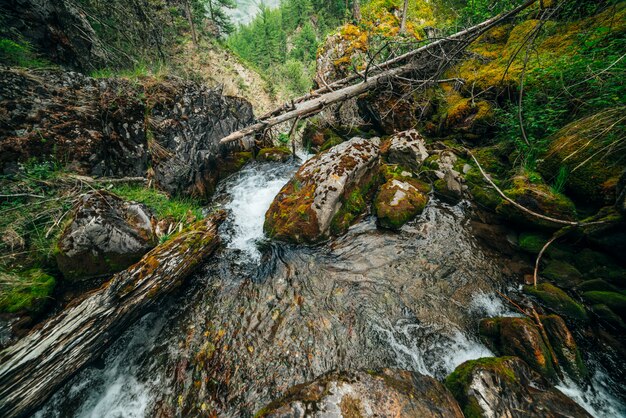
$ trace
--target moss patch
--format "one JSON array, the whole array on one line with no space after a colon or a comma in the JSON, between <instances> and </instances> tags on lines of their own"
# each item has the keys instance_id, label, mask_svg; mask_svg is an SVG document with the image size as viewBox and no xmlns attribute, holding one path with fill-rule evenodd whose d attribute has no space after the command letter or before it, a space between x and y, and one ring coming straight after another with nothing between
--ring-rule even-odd
<instances>
[{"instance_id":1,"label":"moss patch","mask_svg":"<svg viewBox=\"0 0 626 418\"><path fill-rule=\"evenodd\" d=\"M288 148L282 147L275 147L271 148L264 148L259 151L256 158L260 161L265 161L282 162L288 160L291 156L291 152Z\"/></svg>"},{"instance_id":2,"label":"moss patch","mask_svg":"<svg viewBox=\"0 0 626 418\"><path fill-rule=\"evenodd\" d=\"M562 290L555 286L549 283L540 283L536 288L532 286L524 286L523 291L537 298L544 305L558 314L569 318L575 320L583 322L588 322L588 317L583 306L579 303L575 301Z\"/></svg>"},{"instance_id":3,"label":"moss patch","mask_svg":"<svg viewBox=\"0 0 626 418\"><path fill-rule=\"evenodd\" d=\"M587 291L589 292L584 292L582 296L584 300L591 304L603 304L609 307L613 311L619 315L622 319L626 319L626 296L620 293L608 291Z\"/></svg>"},{"instance_id":4,"label":"moss patch","mask_svg":"<svg viewBox=\"0 0 626 418\"><path fill-rule=\"evenodd\" d=\"M467 361L458 366L445 380L444 384L450 391L458 402L466 418L479 418L483 416L482 410L477 401L473 396L468 396L468 389L471 384L474 374L476 370L485 369L499 376L503 379L509 380L511 383L515 383L519 380L514 370L509 367L508 360L514 359L514 357L488 357Z\"/></svg>"},{"instance_id":5,"label":"moss patch","mask_svg":"<svg viewBox=\"0 0 626 418\"><path fill-rule=\"evenodd\" d=\"M7 312L12 313L24 311L34 314L41 312L45 306L55 286L55 279L51 276L39 269L33 269L22 272L0 272L0 278L2 282L0 286L0 312Z\"/></svg>"},{"instance_id":6,"label":"moss patch","mask_svg":"<svg viewBox=\"0 0 626 418\"><path fill-rule=\"evenodd\" d=\"M380 189L375 199L374 204L376 215L381 226L392 229L399 229L407 222L412 219L423 211L428 201L428 193L430 186L424 182L414 179L409 178L402 180L392 179L386 182Z\"/></svg>"}]
</instances>

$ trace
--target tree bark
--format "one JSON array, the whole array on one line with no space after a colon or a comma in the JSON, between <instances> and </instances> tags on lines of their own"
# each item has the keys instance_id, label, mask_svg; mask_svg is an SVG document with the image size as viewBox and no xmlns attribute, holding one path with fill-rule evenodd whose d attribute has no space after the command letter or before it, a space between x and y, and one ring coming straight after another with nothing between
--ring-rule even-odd
<instances>
[{"instance_id":1,"label":"tree bark","mask_svg":"<svg viewBox=\"0 0 626 418\"><path fill-rule=\"evenodd\" d=\"M401 23L399 33L403 35L406 31L406 21L408 6L408 1L410 0L404 0Z\"/></svg>"},{"instance_id":2,"label":"tree bark","mask_svg":"<svg viewBox=\"0 0 626 418\"><path fill-rule=\"evenodd\" d=\"M358 22L362 19L361 18L360 1L358 0L353 0L353 19L357 22Z\"/></svg>"},{"instance_id":3,"label":"tree bark","mask_svg":"<svg viewBox=\"0 0 626 418\"><path fill-rule=\"evenodd\" d=\"M140 261L126 270L116 274L101 288L85 296L82 300L73 304L13 345L0 352L0 416L7 418L28 416L44 403L57 389L84 366L100 355L115 338L165 295L172 292L205 258L213 253L220 243L217 228L225 217L224 212L219 212L209 218L193 225L184 233L147 253Z\"/></svg>"},{"instance_id":4,"label":"tree bark","mask_svg":"<svg viewBox=\"0 0 626 418\"><path fill-rule=\"evenodd\" d=\"M189 0L184 0L184 4L185 10L190 27L191 32L192 36L192 40L194 45L197 46L198 42L197 40L197 36L194 22L193 21L193 17L191 11L190 5L189 4Z\"/></svg>"}]
</instances>

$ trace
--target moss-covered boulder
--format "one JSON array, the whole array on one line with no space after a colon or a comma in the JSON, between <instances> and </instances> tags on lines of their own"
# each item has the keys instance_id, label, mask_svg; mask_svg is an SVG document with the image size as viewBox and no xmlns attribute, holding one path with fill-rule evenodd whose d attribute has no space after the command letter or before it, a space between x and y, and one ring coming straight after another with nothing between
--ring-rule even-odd
<instances>
[{"instance_id":1,"label":"moss-covered boulder","mask_svg":"<svg viewBox=\"0 0 626 418\"><path fill-rule=\"evenodd\" d=\"M272 203L266 214L264 229L269 236L277 239L294 242L318 242L329 235L343 233L366 208L365 200L377 178L380 142L379 138L366 139L355 137L328 150L307 161L281 190Z\"/></svg>"},{"instance_id":2,"label":"moss-covered boulder","mask_svg":"<svg viewBox=\"0 0 626 418\"><path fill-rule=\"evenodd\" d=\"M546 315L539 317L542 323L547 335L551 346L558 360L558 363L562 370L568 374L571 378L580 383L588 378L588 371L584 363L580 352L573 336L562 318L557 315Z\"/></svg>"},{"instance_id":3,"label":"moss-covered boulder","mask_svg":"<svg viewBox=\"0 0 626 418\"><path fill-rule=\"evenodd\" d=\"M601 206L614 204L616 200L616 186L623 171L625 162L623 153L618 145L626 133L625 125L620 122L625 110L622 106L614 109L603 110L600 112L573 122L563 128L554 135L549 149L542 162L540 169L545 178L549 181L560 176L565 179L564 182L567 193L577 200L586 204L592 203Z\"/></svg>"},{"instance_id":4,"label":"moss-covered boulder","mask_svg":"<svg viewBox=\"0 0 626 418\"><path fill-rule=\"evenodd\" d=\"M291 158L292 152L288 148L282 147L273 147L271 148L262 148L258 153L256 157L257 161L262 161L285 162Z\"/></svg>"},{"instance_id":5,"label":"moss-covered boulder","mask_svg":"<svg viewBox=\"0 0 626 418\"><path fill-rule=\"evenodd\" d=\"M419 180L410 178L403 179L391 179L381 186L376 197L374 202L375 212L380 225L386 228L393 229L398 229L421 213L428 202L428 193L430 189L429 185Z\"/></svg>"},{"instance_id":6,"label":"moss-covered boulder","mask_svg":"<svg viewBox=\"0 0 626 418\"><path fill-rule=\"evenodd\" d=\"M588 322L588 317L583 306L574 300L562 290L555 286L549 283L539 283L536 288L533 286L524 286L524 292L535 297L543 306L560 315L576 321L580 321L584 323Z\"/></svg>"},{"instance_id":7,"label":"moss-covered boulder","mask_svg":"<svg viewBox=\"0 0 626 418\"><path fill-rule=\"evenodd\" d=\"M489 318L481 320L479 324L479 333L482 339L486 344L490 348L498 355L516 356L522 359L534 370L550 381L556 380L556 373L554 369L552 357L549 350L545 344L537 327L530 319L519 317L500 317L496 318Z\"/></svg>"},{"instance_id":8,"label":"moss-covered boulder","mask_svg":"<svg viewBox=\"0 0 626 418\"><path fill-rule=\"evenodd\" d=\"M446 378L445 385L452 393L461 407L466 418L497 417L525 418L530 416L537 417L556 417L560 416L591 417L588 413L571 399L558 390L552 387L542 378L531 370L521 359L514 357L491 357L467 361L456 368L454 372Z\"/></svg>"},{"instance_id":9,"label":"moss-covered boulder","mask_svg":"<svg viewBox=\"0 0 626 418\"><path fill-rule=\"evenodd\" d=\"M607 306L624 320L626 320L626 295L617 292L609 291L587 291L582 294L583 299L590 304L602 304Z\"/></svg>"},{"instance_id":10,"label":"moss-covered boulder","mask_svg":"<svg viewBox=\"0 0 626 418\"><path fill-rule=\"evenodd\" d=\"M72 214L71 221L62 233L57 246L56 258L59 269L66 281L77 281L97 277L105 277L126 268L137 261L158 243L154 230L152 213L145 205L125 201L113 194L105 191L89 192L81 197Z\"/></svg>"},{"instance_id":11,"label":"moss-covered boulder","mask_svg":"<svg viewBox=\"0 0 626 418\"><path fill-rule=\"evenodd\" d=\"M539 179L524 174L514 177L511 182L511 187L503 192L511 199L520 205L537 213L558 219L571 221L576 219L576 210L574 204L565 196L552 190L549 186L545 184ZM559 227L559 226L531 215L519 209L507 201L502 201L496 210L501 215L520 224L529 224L541 227Z\"/></svg>"},{"instance_id":12,"label":"moss-covered boulder","mask_svg":"<svg viewBox=\"0 0 626 418\"><path fill-rule=\"evenodd\" d=\"M546 235L535 233L522 232L519 236L518 243L520 249L531 254L538 254L549 239Z\"/></svg>"},{"instance_id":13,"label":"moss-covered boulder","mask_svg":"<svg viewBox=\"0 0 626 418\"><path fill-rule=\"evenodd\" d=\"M566 288L571 288L582 282L582 274L573 266L565 261L557 260L550 260L541 272L541 276L546 278L558 286Z\"/></svg>"},{"instance_id":14,"label":"moss-covered boulder","mask_svg":"<svg viewBox=\"0 0 626 418\"><path fill-rule=\"evenodd\" d=\"M351 418L371 416L419 417L440 417L463 418L462 412L452 395L443 385L433 378L412 372L388 369L378 372L332 372L322 376L312 382L301 384L289 389L285 396L272 402L256 413L254 417L274 417L327 416Z\"/></svg>"}]
</instances>

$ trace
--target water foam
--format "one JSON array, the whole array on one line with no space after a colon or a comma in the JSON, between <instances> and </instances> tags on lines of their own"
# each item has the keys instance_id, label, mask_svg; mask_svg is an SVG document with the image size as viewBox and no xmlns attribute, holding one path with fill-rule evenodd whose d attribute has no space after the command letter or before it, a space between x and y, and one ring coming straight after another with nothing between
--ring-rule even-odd
<instances>
[{"instance_id":1,"label":"water foam","mask_svg":"<svg viewBox=\"0 0 626 418\"><path fill-rule=\"evenodd\" d=\"M259 262L261 255L257 247L257 242L264 237L263 226L266 212L280 189L289 181L297 167L292 164L250 164L226 182L225 187L226 193L230 195L231 199L225 206L230 212L231 225L230 236L227 246L228 248L240 250L245 254L249 261Z\"/></svg>"}]
</instances>

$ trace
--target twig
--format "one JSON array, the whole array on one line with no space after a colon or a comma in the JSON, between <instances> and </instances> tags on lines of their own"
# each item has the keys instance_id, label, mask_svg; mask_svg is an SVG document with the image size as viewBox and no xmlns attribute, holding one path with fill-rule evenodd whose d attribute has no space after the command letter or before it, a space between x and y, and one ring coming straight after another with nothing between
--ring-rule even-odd
<instances>
[{"instance_id":1,"label":"twig","mask_svg":"<svg viewBox=\"0 0 626 418\"><path fill-rule=\"evenodd\" d=\"M553 223L572 226L577 226L582 225L578 222L574 221L570 221L554 218L544 215L540 214L529 209L519 204L505 195L502 191L489 177L485 172L480 164L473 154L469 150L465 149L472 158L476 164L480 171L483 176L491 186L495 188L499 195L508 202L524 212L536 217Z\"/></svg>"},{"instance_id":2,"label":"twig","mask_svg":"<svg viewBox=\"0 0 626 418\"><path fill-rule=\"evenodd\" d=\"M547 249L561 234L560 233L559 235L557 231L549 241L547 241L540 251L536 259L534 271L533 276L533 282L535 289L537 285L538 272L541 259L544 253Z\"/></svg>"}]
</instances>

